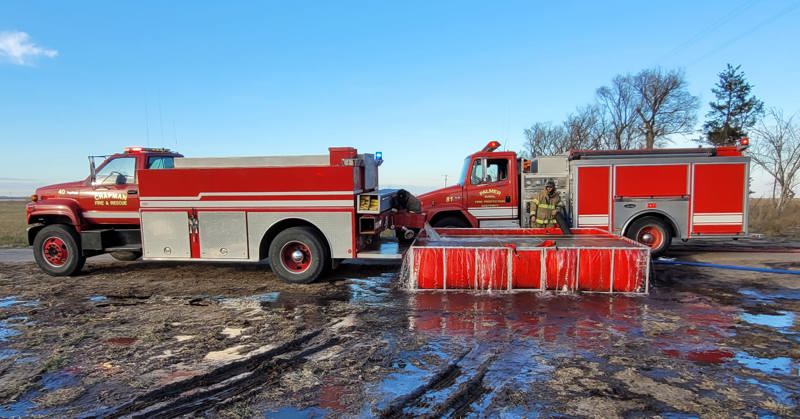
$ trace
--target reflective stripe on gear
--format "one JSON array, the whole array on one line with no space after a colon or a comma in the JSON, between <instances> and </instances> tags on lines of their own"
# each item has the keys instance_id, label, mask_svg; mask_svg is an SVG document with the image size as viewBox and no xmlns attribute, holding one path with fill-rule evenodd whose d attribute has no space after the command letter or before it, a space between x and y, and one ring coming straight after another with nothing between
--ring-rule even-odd
<instances>
[{"instance_id":1,"label":"reflective stripe on gear","mask_svg":"<svg viewBox=\"0 0 800 419\"><path fill-rule=\"evenodd\" d=\"M535 222L538 224L555 224L557 221L554 219L548 219L544 220L540 219L536 219Z\"/></svg>"}]
</instances>

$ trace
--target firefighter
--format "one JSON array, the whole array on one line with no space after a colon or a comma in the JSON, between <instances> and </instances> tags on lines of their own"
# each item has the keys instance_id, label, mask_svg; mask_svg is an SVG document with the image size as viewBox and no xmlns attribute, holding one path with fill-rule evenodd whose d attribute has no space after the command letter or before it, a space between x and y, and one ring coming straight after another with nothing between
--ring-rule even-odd
<instances>
[{"instance_id":1,"label":"firefighter","mask_svg":"<svg viewBox=\"0 0 800 419\"><path fill-rule=\"evenodd\" d=\"M563 209L563 205L561 202L560 196L556 190L555 182L551 179L546 182L545 189L532 199L530 206L530 226L540 228L552 228L558 226L557 216Z\"/></svg>"}]
</instances>

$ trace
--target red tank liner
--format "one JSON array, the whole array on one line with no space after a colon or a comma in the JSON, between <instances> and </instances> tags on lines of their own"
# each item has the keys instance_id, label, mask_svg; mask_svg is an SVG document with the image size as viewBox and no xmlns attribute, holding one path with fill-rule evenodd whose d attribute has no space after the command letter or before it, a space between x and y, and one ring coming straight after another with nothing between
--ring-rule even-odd
<instances>
[{"instance_id":1,"label":"red tank liner","mask_svg":"<svg viewBox=\"0 0 800 419\"><path fill-rule=\"evenodd\" d=\"M533 290L557 290L614 293L648 293L650 249L631 240L596 229L573 229L571 235L563 235L559 229L436 229L436 238L423 233L409 250L412 283L417 289Z\"/></svg>"}]
</instances>

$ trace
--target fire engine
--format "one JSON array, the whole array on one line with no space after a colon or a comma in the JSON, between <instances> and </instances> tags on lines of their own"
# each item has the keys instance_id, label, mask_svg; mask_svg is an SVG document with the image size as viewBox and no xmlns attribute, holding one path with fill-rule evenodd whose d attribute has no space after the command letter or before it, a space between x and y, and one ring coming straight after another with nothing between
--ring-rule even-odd
<instances>
[{"instance_id":1,"label":"fire engine","mask_svg":"<svg viewBox=\"0 0 800 419\"><path fill-rule=\"evenodd\" d=\"M555 180L573 227L599 229L633 239L650 247L654 256L666 251L673 238L688 239L700 237L742 237L748 234L748 206L749 158L743 153L749 142L744 138L738 146L707 148L595 151L573 151L565 155L539 157L529 161L522 159L514 152L496 151L500 143L494 140L481 150L466 158L457 184L419 196L424 211L433 227L530 227L529 203L549 179Z\"/></svg>"},{"instance_id":2,"label":"fire engine","mask_svg":"<svg viewBox=\"0 0 800 419\"><path fill-rule=\"evenodd\" d=\"M378 167L382 161L381 155L361 154L351 147L330 147L328 155L210 158L187 158L166 149L130 147L122 153L108 156L96 169L92 158L89 176L84 180L39 188L27 206L28 240L33 247L36 262L46 273L56 276L71 275L80 271L87 257L107 253L120 260L224 261L256 262L268 259L274 272L284 280L297 283L311 282L346 258L401 258L400 252L379 249L379 234L387 228L395 228L394 215L412 228L396 226L403 238L410 238L412 229L418 230L424 223L423 214L409 214L397 198L399 190L378 190Z\"/></svg>"}]
</instances>

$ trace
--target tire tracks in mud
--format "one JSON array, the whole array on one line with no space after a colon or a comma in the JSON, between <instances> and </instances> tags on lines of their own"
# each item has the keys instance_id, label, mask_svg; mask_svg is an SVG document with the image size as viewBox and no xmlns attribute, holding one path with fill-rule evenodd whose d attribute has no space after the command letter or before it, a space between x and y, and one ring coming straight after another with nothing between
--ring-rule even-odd
<instances>
[{"instance_id":1,"label":"tire tracks in mud","mask_svg":"<svg viewBox=\"0 0 800 419\"><path fill-rule=\"evenodd\" d=\"M453 417L462 416L467 413L470 405L476 401L488 391L483 385L483 380L490 367L498 357L497 352L475 360L467 356L475 350L463 351L449 363L430 377L427 382L408 393L395 399L378 413L381 418L420 417L430 418L439 417Z\"/></svg>"},{"instance_id":2,"label":"tire tracks in mud","mask_svg":"<svg viewBox=\"0 0 800 419\"><path fill-rule=\"evenodd\" d=\"M87 414L83 418L116 418L120 417L141 418L169 418L199 412L215 410L242 400L265 388L278 383L282 375L288 371L304 364L308 357L340 343L343 339L339 336L330 336L331 327L325 327L304 334L297 338L251 356L218 367L208 372L155 389L117 406Z\"/></svg>"}]
</instances>

